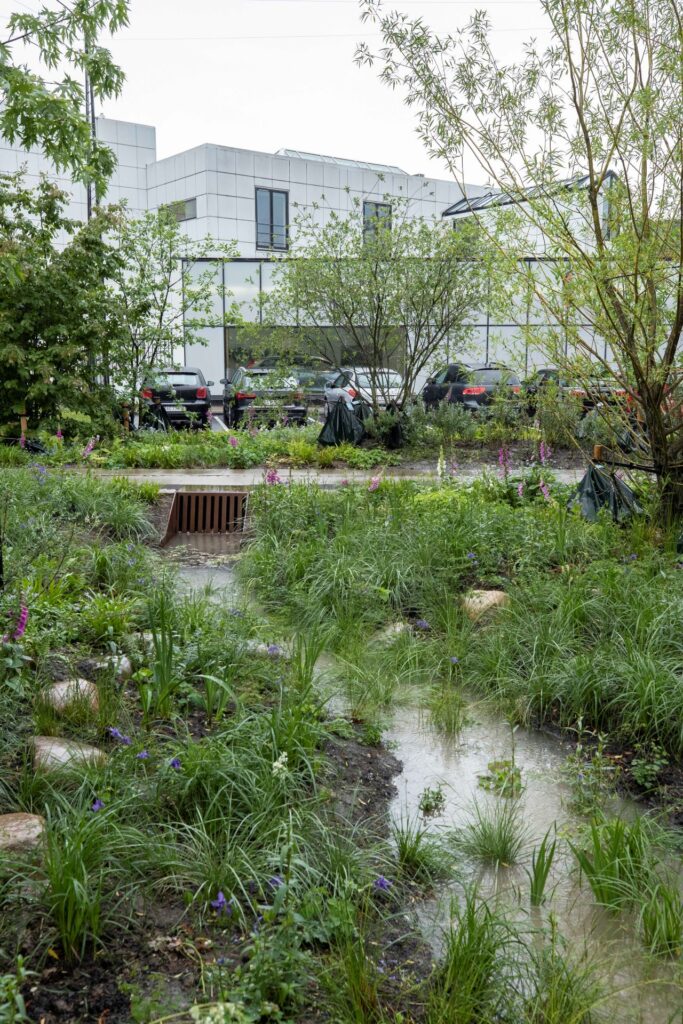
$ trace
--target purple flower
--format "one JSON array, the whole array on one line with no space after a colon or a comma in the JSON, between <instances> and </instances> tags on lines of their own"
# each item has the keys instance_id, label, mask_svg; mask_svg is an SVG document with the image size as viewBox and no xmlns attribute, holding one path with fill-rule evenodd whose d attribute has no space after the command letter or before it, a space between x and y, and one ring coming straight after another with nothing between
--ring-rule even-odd
<instances>
[{"instance_id":1,"label":"purple flower","mask_svg":"<svg viewBox=\"0 0 683 1024\"><path fill-rule=\"evenodd\" d=\"M507 478L510 468L509 448L504 444L499 450L498 459L501 472L503 476Z\"/></svg>"},{"instance_id":2,"label":"purple flower","mask_svg":"<svg viewBox=\"0 0 683 1024\"><path fill-rule=\"evenodd\" d=\"M544 441L541 441L539 447L539 456L541 464L544 465L551 459L552 455L552 448L544 443Z\"/></svg>"},{"instance_id":3,"label":"purple flower","mask_svg":"<svg viewBox=\"0 0 683 1024\"><path fill-rule=\"evenodd\" d=\"M275 657L279 657L282 653L282 649L276 644L269 644L267 648L267 652L269 656Z\"/></svg>"},{"instance_id":4,"label":"purple flower","mask_svg":"<svg viewBox=\"0 0 683 1024\"><path fill-rule=\"evenodd\" d=\"M449 660L450 660L450 663L454 665L459 663L459 658L456 656L451 656Z\"/></svg>"},{"instance_id":5,"label":"purple flower","mask_svg":"<svg viewBox=\"0 0 683 1024\"><path fill-rule=\"evenodd\" d=\"M59 442L63 440L63 434L61 430L61 428L58 428L56 432L56 438Z\"/></svg>"},{"instance_id":6,"label":"purple flower","mask_svg":"<svg viewBox=\"0 0 683 1024\"><path fill-rule=\"evenodd\" d=\"M96 798L91 807L91 811L94 813L101 811L105 806L104 802L100 798Z\"/></svg>"},{"instance_id":7,"label":"purple flower","mask_svg":"<svg viewBox=\"0 0 683 1024\"><path fill-rule=\"evenodd\" d=\"M16 640L20 639L24 635L28 619L29 613L28 607L26 605L22 605L20 611L19 617L12 638Z\"/></svg>"},{"instance_id":8,"label":"purple flower","mask_svg":"<svg viewBox=\"0 0 683 1024\"><path fill-rule=\"evenodd\" d=\"M233 908L232 904L232 900L226 900L223 892L219 891L215 900L210 901L211 907L219 914L224 914L229 916L232 912Z\"/></svg>"},{"instance_id":9,"label":"purple flower","mask_svg":"<svg viewBox=\"0 0 683 1024\"><path fill-rule=\"evenodd\" d=\"M169 763L169 766L175 770L181 770L181 762L178 757L174 757Z\"/></svg>"},{"instance_id":10,"label":"purple flower","mask_svg":"<svg viewBox=\"0 0 683 1024\"><path fill-rule=\"evenodd\" d=\"M265 483L268 485L274 485L281 484L282 481L279 475L275 469L270 469L266 471L265 478Z\"/></svg>"},{"instance_id":11,"label":"purple flower","mask_svg":"<svg viewBox=\"0 0 683 1024\"><path fill-rule=\"evenodd\" d=\"M279 888L284 885L284 881L282 877L278 875L274 875L268 880L267 884L270 889L275 890Z\"/></svg>"},{"instance_id":12,"label":"purple flower","mask_svg":"<svg viewBox=\"0 0 683 1024\"><path fill-rule=\"evenodd\" d=\"M547 486L542 479L539 483L539 488L545 499L548 503L551 499L551 495Z\"/></svg>"},{"instance_id":13,"label":"purple flower","mask_svg":"<svg viewBox=\"0 0 683 1024\"><path fill-rule=\"evenodd\" d=\"M372 492L376 491L379 487L380 483L380 476L371 477L370 482L368 486L368 491Z\"/></svg>"},{"instance_id":14,"label":"purple flower","mask_svg":"<svg viewBox=\"0 0 683 1024\"><path fill-rule=\"evenodd\" d=\"M90 440L82 452L82 458L85 459L90 455L99 440L99 435L98 435L90 439Z\"/></svg>"},{"instance_id":15,"label":"purple flower","mask_svg":"<svg viewBox=\"0 0 683 1024\"><path fill-rule=\"evenodd\" d=\"M108 727L107 731L111 737L126 746L130 746L132 741L129 736L123 735L117 727Z\"/></svg>"},{"instance_id":16,"label":"purple flower","mask_svg":"<svg viewBox=\"0 0 683 1024\"><path fill-rule=\"evenodd\" d=\"M147 750L143 750L136 755L136 759L139 759L143 760L148 759L150 755L149 754Z\"/></svg>"},{"instance_id":17,"label":"purple flower","mask_svg":"<svg viewBox=\"0 0 683 1024\"><path fill-rule=\"evenodd\" d=\"M380 875L373 881L373 886L376 891L383 891L385 892L390 890L393 884L382 875Z\"/></svg>"},{"instance_id":18,"label":"purple flower","mask_svg":"<svg viewBox=\"0 0 683 1024\"><path fill-rule=\"evenodd\" d=\"M344 487L349 486L350 481L346 478L345 478L340 481L340 486Z\"/></svg>"},{"instance_id":19,"label":"purple flower","mask_svg":"<svg viewBox=\"0 0 683 1024\"><path fill-rule=\"evenodd\" d=\"M466 554L466 558L472 560L476 561L478 559L477 558L476 554L472 552L469 552Z\"/></svg>"},{"instance_id":20,"label":"purple flower","mask_svg":"<svg viewBox=\"0 0 683 1024\"><path fill-rule=\"evenodd\" d=\"M524 483L520 482L517 487L517 491L519 498L522 498L524 493Z\"/></svg>"},{"instance_id":21,"label":"purple flower","mask_svg":"<svg viewBox=\"0 0 683 1024\"><path fill-rule=\"evenodd\" d=\"M24 449L26 445L26 438L23 432L22 431L20 438L20 446L23 450Z\"/></svg>"},{"instance_id":22,"label":"purple flower","mask_svg":"<svg viewBox=\"0 0 683 1024\"><path fill-rule=\"evenodd\" d=\"M423 619L417 619L414 624L416 628L425 631L427 631L431 629L430 625L427 620Z\"/></svg>"},{"instance_id":23,"label":"purple flower","mask_svg":"<svg viewBox=\"0 0 683 1024\"><path fill-rule=\"evenodd\" d=\"M238 447L239 443L238 438L234 436L230 436L228 440L229 445L234 448Z\"/></svg>"}]
</instances>

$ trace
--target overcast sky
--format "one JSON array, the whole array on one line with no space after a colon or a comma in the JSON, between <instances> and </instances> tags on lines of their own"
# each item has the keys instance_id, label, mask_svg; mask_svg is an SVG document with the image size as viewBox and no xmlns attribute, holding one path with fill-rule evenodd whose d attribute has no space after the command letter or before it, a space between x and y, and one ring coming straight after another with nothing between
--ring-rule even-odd
<instances>
[{"instance_id":1,"label":"overcast sky","mask_svg":"<svg viewBox=\"0 0 683 1024\"><path fill-rule=\"evenodd\" d=\"M121 98L106 103L102 111L108 116L155 125L160 158L205 142L272 152L282 147L398 165L407 171L448 177L447 169L429 160L415 131L414 114L403 104L403 97L378 81L376 70L356 67L353 58L356 44L362 39L372 44L381 41L360 19L357 0L131 0L130 26L111 40L112 51L128 77ZM523 41L532 34L543 39L544 19L539 0L394 0L386 0L384 7L418 15L443 33L465 24L476 7L489 10L499 54L512 59L521 55ZM2 0L2 12L38 6L38 0ZM483 173L471 165L467 169L470 180L483 183Z\"/></svg>"}]
</instances>

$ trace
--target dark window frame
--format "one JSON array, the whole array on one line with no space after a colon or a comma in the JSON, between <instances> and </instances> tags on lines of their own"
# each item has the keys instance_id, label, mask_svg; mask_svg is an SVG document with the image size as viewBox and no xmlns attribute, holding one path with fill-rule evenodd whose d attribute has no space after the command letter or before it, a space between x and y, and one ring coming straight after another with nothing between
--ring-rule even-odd
<instances>
[{"instance_id":1,"label":"dark window frame","mask_svg":"<svg viewBox=\"0 0 683 1024\"><path fill-rule=\"evenodd\" d=\"M391 203L382 201L363 200L363 237L366 239L374 237L378 224L388 226L388 230L392 231L392 216L393 212ZM378 211L381 209L388 211L388 215L378 216Z\"/></svg>"},{"instance_id":2,"label":"dark window frame","mask_svg":"<svg viewBox=\"0 0 683 1024\"><path fill-rule=\"evenodd\" d=\"M289 191L282 189L274 189L263 186L255 186L255 212L256 250L269 251L286 252L289 247ZM285 204L284 245L276 244L276 232L274 228L273 199L274 194L285 196ZM259 224L258 201L260 192L266 192L269 197L269 219L268 232L270 241L267 245L259 240Z\"/></svg>"},{"instance_id":3,"label":"dark window frame","mask_svg":"<svg viewBox=\"0 0 683 1024\"><path fill-rule=\"evenodd\" d=\"M191 197L186 199L176 200L160 206L158 210L169 214L175 219L177 223L182 223L191 220L197 219L197 197Z\"/></svg>"}]
</instances>

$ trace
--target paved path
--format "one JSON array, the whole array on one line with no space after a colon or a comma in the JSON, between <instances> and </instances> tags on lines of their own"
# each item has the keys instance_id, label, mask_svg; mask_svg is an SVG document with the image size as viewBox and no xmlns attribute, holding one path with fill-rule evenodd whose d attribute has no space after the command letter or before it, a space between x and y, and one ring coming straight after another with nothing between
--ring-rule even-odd
<instances>
[{"instance_id":1,"label":"paved path","mask_svg":"<svg viewBox=\"0 0 683 1024\"><path fill-rule=\"evenodd\" d=\"M95 475L107 477L122 476L141 482L153 482L166 489L197 488L250 488L264 481L264 467L255 467L250 469L239 470L226 468L205 468L170 470L164 469L140 469L92 470ZM436 468L399 467L378 471L338 469L334 470L321 470L313 468L299 469L278 468L278 475L282 481L296 483L314 483L325 488L337 487L344 481L359 483L367 482L375 474L387 480L411 479L427 482L436 481ZM469 482L482 476L484 472L495 473L498 467L491 465L479 465L461 469L455 479L464 482ZM585 469L554 470L555 479L563 483L579 482L584 473ZM516 474L525 470L512 470Z\"/></svg>"}]
</instances>

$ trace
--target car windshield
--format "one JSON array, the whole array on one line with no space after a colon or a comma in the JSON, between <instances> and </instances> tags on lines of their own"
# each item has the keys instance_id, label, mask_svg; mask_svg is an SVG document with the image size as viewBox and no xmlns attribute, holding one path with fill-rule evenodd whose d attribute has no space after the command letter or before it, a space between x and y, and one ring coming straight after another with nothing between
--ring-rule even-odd
<instances>
[{"instance_id":1,"label":"car windshield","mask_svg":"<svg viewBox=\"0 0 683 1024\"><path fill-rule=\"evenodd\" d=\"M505 383L514 386L520 383L516 375L509 370L505 369L498 369L486 368L473 371L472 377L478 382L485 384L494 384Z\"/></svg>"},{"instance_id":2,"label":"car windshield","mask_svg":"<svg viewBox=\"0 0 683 1024\"><path fill-rule=\"evenodd\" d=\"M292 371L300 384L307 387L318 387L322 388L329 380L331 375L329 371L316 370L310 369L296 369Z\"/></svg>"},{"instance_id":3,"label":"car windshield","mask_svg":"<svg viewBox=\"0 0 683 1024\"><path fill-rule=\"evenodd\" d=\"M297 383L296 378L283 373L273 368L265 372L246 372L238 382L240 387L255 390L269 390L296 387Z\"/></svg>"},{"instance_id":4,"label":"car windshield","mask_svg":"<svg viewBox=\"0 0 683 1024\"><path fill-rule=\"evenodd\" d=\"M403 382L401 376L397 372L385 370L379 370L374 374L375 382L375 387L379 389L397 389L401 387ZM360 387L370 390L372 389L372 382L371 375L367 373L362 372L357 374L358 383Z\"/></svg>"},{"instance_id":5,"label":"car windshield","mask_svg":"<svg viewBox=\"0 0 683 1024\"><path fill-rule=\"evenodd\" d=\"M195 386L199 384L199 378L198 374L191 372L172 372L160 374L154 378L154 383L163 386Z\"/></svg>"}]
</instances>

